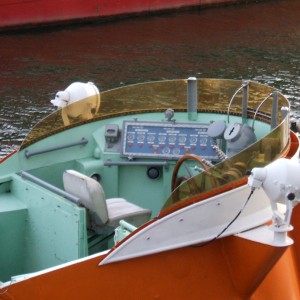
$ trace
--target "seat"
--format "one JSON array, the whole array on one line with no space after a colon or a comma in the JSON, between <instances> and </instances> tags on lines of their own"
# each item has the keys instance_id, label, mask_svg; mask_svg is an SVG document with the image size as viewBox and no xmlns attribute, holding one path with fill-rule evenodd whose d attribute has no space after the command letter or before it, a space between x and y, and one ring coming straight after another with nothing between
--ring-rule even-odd
<instances>
[{"instance_id":1,"label":"seat","mask_svg":"<svg viewBox=\"0 0 300 300\"><path fill-rule=\"evenodd\" d=\"M63 183L65 191L80 198L80 202L87 210L89 218L89 222L88 227L92 229L99 234L103 233L112 228L116 228L119 224L119 220L125 220L133 225L137 227L148 221L151 215L151 210L142 208L122 198L114 198L106 199L104 191L100 183L96 180L74 170L66 170L63 175Z\"/></svg>"}]
</instances>

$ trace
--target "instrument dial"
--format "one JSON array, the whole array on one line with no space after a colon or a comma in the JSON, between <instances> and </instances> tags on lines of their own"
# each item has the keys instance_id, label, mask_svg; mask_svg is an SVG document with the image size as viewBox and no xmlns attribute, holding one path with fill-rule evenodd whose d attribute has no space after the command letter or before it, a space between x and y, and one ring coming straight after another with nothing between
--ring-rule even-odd
<instances>
[{"instance_id":1,"label":"instrument dial","mask_svg":"<svg viewBox=\"0 0 300 300\"><path fill-rule=\"evenodd\" d=\"M168 140L169 140L170 143L175 143L176 139L176 136L174 135L170 135Z\"/></svg>"},{"instance_id":2,"label":"instrument dial","mask_svg":"<svg viewBox=\"0 0 300 300\"><path fill-rule=\"evenodd\" d=\"M147 141L151 143L152 141L153 143L155 139L155 135L153 134L147 136Z\"/></svg>"},{"instance_id":3,"label":"instrument dial","mask_svg":"<svg viewBox=\"0 0 300 300\"><path fill-rule=\"evenodd\" d=\"M158 136L158 140L160 143L164 143L166 140L166 136L164 135L160 135Z\"/></svg>"}]
</instances>

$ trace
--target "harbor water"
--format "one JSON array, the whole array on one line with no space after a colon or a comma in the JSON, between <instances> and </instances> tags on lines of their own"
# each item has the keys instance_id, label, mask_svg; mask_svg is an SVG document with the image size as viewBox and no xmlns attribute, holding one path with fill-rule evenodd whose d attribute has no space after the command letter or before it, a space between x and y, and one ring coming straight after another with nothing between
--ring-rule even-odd
<instances>
[{"instance_id":1,"label":"harbor water","mask_svg":"<svg viewBox=\"0 0 300 300\"><path fill-rule=\"evenodd\" d=\"M75 81L92 81L102 90L145 81L185 78L191 76L207 78L249 79L268 84L279 89L291 102L293 116L297 118L300 102L300 20L299 16L300 0L269 0L256 3L194 10L161 15L130 18L111 22L59 27L19 32L0 33L0 77L1 81L0 98L0 159L18 147L30 129L37 122L55 109L50 102L58 90L62 90Z\"/></svg>"}]
</instances>

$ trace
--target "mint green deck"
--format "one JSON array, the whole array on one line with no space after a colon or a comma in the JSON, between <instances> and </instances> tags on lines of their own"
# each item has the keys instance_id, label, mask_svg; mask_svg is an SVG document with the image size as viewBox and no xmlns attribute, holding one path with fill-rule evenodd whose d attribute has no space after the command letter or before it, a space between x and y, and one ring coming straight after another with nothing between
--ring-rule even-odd
<instances>
[{"instance_id":1,"label":"mint green deck","mask_svg":"<svg viewBox=\"0 0 300 300\"><path fill-rule=\"evenodd\" d=\"M9 177L5 176L0 179L1 184L0 205L0 245L5 245L0 247L0 264L5 271L1 273L1 281L9 280L11 275L27 273L36 271L89 255L87 237L85 208L81 208L60 196L38 185L20 177L18 174L13 174ZM84 135L89 141L88 145L75 147L70 150L60 150L35 156L25 159L24 150L9 158L9 163L14 166L15 171L24 170L53 185L62 189L62 175L64 170L73 169L88 175L99 173L103 179L101 183L106 193L107 198L116 197L122 197L133 203L153 211L153 216L157 215L171 191L170 187L173 167L176 161L169 161L170 168L164 168L162 176L156 180L151 180L146 177L146 166L119 166L105 167L103 162L107 159L120 160L119 155L114 153L105 153L102 147L105 121L85 125L80 128L71 129L67 132L60 133L53 138L49 138L29 147L29 149L36 149L51 145L54 141L58 144ZM106 244L96 247L96 251L105 250L108 245ZM162 120L163 113L155 114L157 120ZM144 116L146 120L155 120L154 116ZM269 126L266 124L261 124L267 133ZM100 153L100 158L94 158L94 152ZM121 124L122 120L117 121Z\"/></svg>"},{"instance_id":2,"label":"mint green deck","mask_svg":"<svg viewBox=\"0 0 300 300\"><path fill-rule=\"evenodd\" d=\"M19 175L19 171L26 171L40 179L58 188L63 189L62 173L68 169L73 169L87 175L100 174L102 179L101 183L106 194L106 198L121 197L144 208L152 209L152 217L157 216L171 192L171 181L173 170L176 160L168 160L168 167L163 167L161 176L155 180L149 179L146 175L147 166L104 166L105 160L124 161L119 152L104 152L104 130L106 124L118 124L121 129L123 120L132 120L161 121L164 117L164 109L160 112L131 115L99 120L66 130L45 138L21 150L0 164L0 281L8 281L11 276L38 271L42 269L80 258L95 252L108 249L113 244L113 236L97 236L87 230L86 210L61 196L37 184L23 178ZM33 151L79 140L84 137L88 140L87 144L40 154L28 158L24 155L26 150ZM218 119L227 120L226 115L211 113L198 113L198 123L207 123ZM256 120L255 125L258 140L270 132L270 125ZM175 118L177 122L190 122L186 112L175 112ZM241 116L230 116L230 123L240 122ZM150 162L156 159L150 158L141 160ZM250 126L253 120L248 120Z\"/></svg>"}]
</instances>

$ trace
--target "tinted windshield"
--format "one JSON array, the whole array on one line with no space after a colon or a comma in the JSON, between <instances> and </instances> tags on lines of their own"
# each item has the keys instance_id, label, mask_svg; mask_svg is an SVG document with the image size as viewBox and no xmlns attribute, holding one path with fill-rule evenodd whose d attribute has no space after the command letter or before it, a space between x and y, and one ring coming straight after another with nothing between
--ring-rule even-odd
<instances>
[{"instance_id":1,"label":"tinted windshield","mask_svg":"<svg viewBox=\"0 0 300 300\"><path fill-rule=\"evenodd\" d=\"M34 127L22 143L21 148L22 149L35 142L50 135L54 134L67 128L77 126L83 123L124 114L147 111L164 110L171 107L176 110L186 110L187 86L187 80L171 80L169 81L162 81L145 83L127 86L107 91L101 93L101 101L100 108L96 111L87 116L69 117L66 122L67 110L75 111L80 110L84 107L92 106L93 98L87 98L68 106L53 113L44 119ZM198 111L210 111L226 113L232 95L241 87L242 81L236 80L206 79L198 79L198 97L199 101L198 106ZM251 82L249 89L248 109L255 110L268 93L274 91L273 88L257 83ZM241 109L242 93L238 93L232 103L230 110L230 114L241 114ZM267 101L260 110L268 114L271 114L271 101ZM279 95L279 107L288 106L287 100L281 95Z\"/></svg>"}]
</instances>

